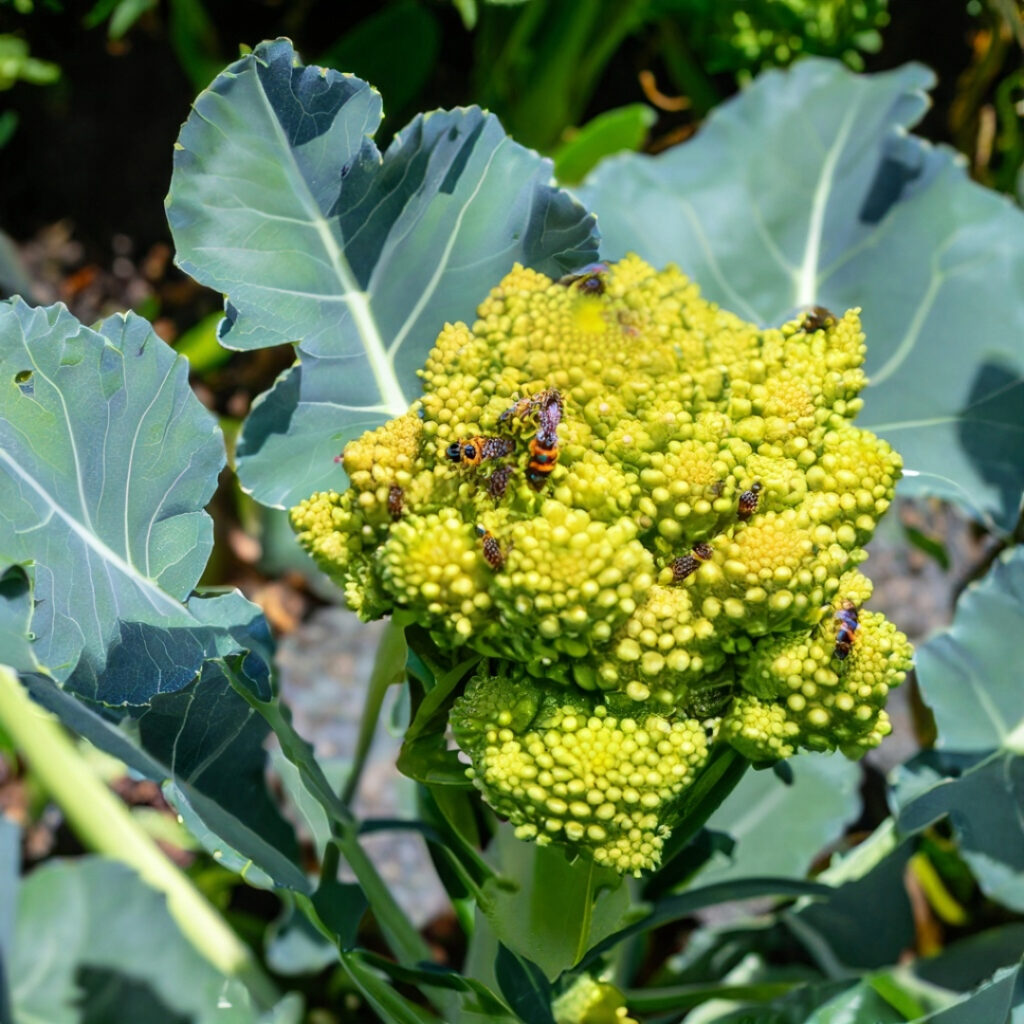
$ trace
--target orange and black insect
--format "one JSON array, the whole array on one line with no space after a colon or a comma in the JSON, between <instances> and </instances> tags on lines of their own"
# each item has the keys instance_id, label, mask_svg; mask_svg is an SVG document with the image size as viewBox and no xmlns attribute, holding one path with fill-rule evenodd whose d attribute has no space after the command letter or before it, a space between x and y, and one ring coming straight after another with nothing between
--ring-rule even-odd
<instances>
[{"instance_id":1,"label":"orange and black insect","mask_svg":"<svg viewBox=\"0 0 1024 1024\"><path fill-rule=\"evenodd\" d=\"M851 600L844 600L839 608L834 613L834 618L837 625L835 644L833 655L837 660L844 661L848 656L853 646L859 626L859 609Z\"/></svg>"},{"instance_id":2,"label":"orange and black insect","mask_svg":"<svg viewBox=\"0 0 1024 1024\"><path fill-rule=\"evenodd\" d=\"M389 514L393 520L398 520L403 515L404 509L404 491L399 485L393 485L389 487L387 502L387 507Z\"/></svg>"},{"instance_id":3,"label":"orange and black insect","mask_svg":"<svg viewBox=\"0 0 1024 1024\"><path fill-rule=\"evenodd\" d=\"M526 474L527 481L534 490L540 490L557 463L559 453L556 434L552 433L543 435L539 433L529 443L530 458L528 464Z\"/></svg>"},{"instance_id":4,"label":"orange and black insect","mask_svg":"<svg viewBox=\"0 0 1024 1024\"><path fill-rule=\"evenodd\" d=\"M812 333L818 330L823 330L834 325L837 321L836 316L826 308L818 304L809 308L805 313L802 321L801 328L804 332Z\"/></svg>"},{"instance_id":5,"label":"orange and black insect","mask_svg":"<svg viewBox=\"0 0 1024 1024\"><path fill-rule=\"evenodd\" d=\"M478 524L476 528L477 533L481 540L483 556L493 571L500 571L505 562L505 555L498 541L491 532Z\"/></svg>"},{"instance_id":6,"label":"orange and black insect","mask_svg":"<svg viewBox=\"0 0 1024 1024\"><path fill-rule=\"evenodd\" d=\"M553 387L518 400L501 414L499 422L512 417L523 419L536 413L538 425L537 434L529 442L530 457L526 474L527 481L533 489L540 490L557 463L559 451L558 447L557 428L561 420L564 402L560 392Z\"/></svg>"},{"instance_id":7,"label":"orange and black insect","mask_svg":"<svg viewBox=\"0 0 1024 1024\"><path fill-rule=\"evenodd\" d=\"M693 548L690 554L675 559L670 564L673 576L672 583L680 583L697 570L703 562L707 561L712 557L713 549L707 542L698 542Z\"/></svg>"},{"instance_id":8,"label":"orange and black insect","mask_svg":"<svg viewBox=\"0 0 1024 1024\"><path fill-rule=\"evenodd\" d=\"M605 287L603 276L609 269L608 263L599 262L586 265L578 271L560 277L557 283L564 286L575 286L580 293L592 295L600 295L604 293Z\"/></svg>"},{"instance_id":9,"label":"orange and black insect","mask_svg":"<svg viewBox=\"0 0 1024 1024\"><path fill-rule=\"evenodd\" d=\"M507 438L478 436L453 442L446 448L445 453L448 459L463 466L478 466L481 461L498 458L511 454L515 448L514 440Z\"/></svg>"},{"instance_id":10,"label":"orange and black insect","mask_svg":"<svg viewBox=\"0 0 1024 1024\"><path fill-rule=\"evenodd\" d=\"M539 491L557 463L559 453L557 434L557 427L560 421L563 407L561 395L556 389L550 389L539 406L538 413L538 431L535 437L530 440L529 447L530 458L527 469L527 480L532 488Z\"/></svg>"},{"instance_id":11,"label":"orange and black insect","mask_svg":"<svg viewBox=\"0 0 1024 1024\"><path fill-rule=\"evenodd\" d=\"M762 487L761 482L755 482L750 489L742 492L739 497L737 508L737 516L742 521L748 521L758 509Z\"/></svg>"},{"instance_id":12,"label":"orange and black insect","mask_svg":"<svg viewBox=\"0 0 1024 1024\"><path fill-rule=\"evenodd\" d=\"M505 496L510 478L514 475L515 471L512 466L504 465L495 469L488 478L487 483L487 491L497 504Z\"/></svg>"}]
</instances>

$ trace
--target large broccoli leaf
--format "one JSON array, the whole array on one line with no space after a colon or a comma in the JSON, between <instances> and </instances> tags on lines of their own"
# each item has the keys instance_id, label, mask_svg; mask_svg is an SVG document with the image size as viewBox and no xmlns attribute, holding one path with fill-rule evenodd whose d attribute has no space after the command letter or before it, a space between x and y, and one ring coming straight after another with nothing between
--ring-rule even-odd
<instances>
[{"instance_id":1,"label":"large broccoli leaf","mask_svg":"<svg viewBox=\"0 0 1024 1024\"><path fill-rule=\"evenodd\" d=\"M164 345L142 318L115 316L90 331L60 306L33 310L19 300L0 304L0 568L0 660L20 672L34 697L83 735L154 780L172 779L214 833L281 883L305 887L305 877L293 863L296 841L265 790L263 742L269 729L238 688L256 700L272 702L271 639L261 612L238 593L189 598L206 563L212 540L211 522L201 506L211 497L225 454L216 421L189 390L187 363Z\"/></svg>"},{"instance_id":2,"label":"large broccoli leaf","mask_svg":"<svg viewBox=\"0 0 1024 1024\"><path fill-rule=\"evenodd\" d=\"M917 677L924 698L934 712L938 733L937 750L924 753L899 770L892 795L901 830L915 832L948 814L963 855L988 896L1016 910L1024 912L1024 821L1019 810L1024 804L1024 701L1019 672L1019 639L1024 629L1024 549L1015 547L980 581L962 594L952 626L925 644L917 653Z\"/></svg>"},{"instance_id":3,"label":"large broccoli leaf","mask_svg":"<svg viewBox=\"0 0 1024 1024\"><path fill-rule=\"evenodd\" d=\"M251 348L284 342L299 342L300 360L255 407L243 430L237 467L243 484L265 504L291 505L315 490L342 486L345 477L332 460L350 438L406 410L420 392L416 373L444 322L472 318L475 307L516 260L556 275L595 257L594 221L573 198L549 185L552 164L508 139L495 118L474 107L416 117L382 155L371 139L381 120L381 96L359 79L318 67L302 67L286 39L262 44L225 71L199 98L180 135L167 207L180 265L197 279L228 294L228 306L220 337L230 347Z\"/></svg>"},{"instance_id":4,"label":"large broccoli leaf","mask_svg":"<svg viewBox=\"0 0 1024 1024\"><path fill-rule=\"evenodd\" d=\"M117 621L135 621L165 628L192 624L182 604L203 570L212 545L212 523L201 507L211 498L225 453L215 420L203 409L189 390L186 361L174 357L142 318L115 316L103 322L98 331L84 330L62 305L36 309L14 300L0 304L0 554L6 562L33 562L36 607L33 616L35 657L63 681L83 657L102 662ZM151 657L137 671L161 671Z\"/></svg>"},{"instance_id":5,"label":"large broccoli leaf","mask_svg":"<svg viewBox=\"0 0 1024 1024\"><path fill-rule=\"evenodd\" d=\"M1024 696L1020 676L1020 639L1024 632L1024 548L1016 546L998 561L981 581L969 587L959 599L953 624L920 647L916 656L918 682L925 700L935 715L939 748L961 752L987 752L1002 748L1024 754Z\"/></svg>"},{"instance_id":6,"label":"large broccoli leaf","mask_svg":"<svg viewBox=\"0 0 1024 1024\"><path fill-rule=\"evenodd\" d=\"M982 890L992 899L1019 912L1024 912L1024 821L1020 815L1024 802L1024 756L1002 751L983 758L966 760L937 753L924 754L902 767L895 779L893 802L896 806L898 828L907 833L916 832L947 816L956 836L961 855L971 868Z\"/></svg>"},{"instance_id":7,"label":"large broccoli leaf","mask_svg":"<svg viewBox=\"0 0 1024 1024\"><path fill-rule=\"evenodd\" d=\"M32 611L32 583L25 569L17 564L4 565L4 560L0 558L0 663L26 668L38 664L34 659L29 629Z\"/></svg>"},{"instance_id":8,"label":"large broccoli leaf","mask_svg":"<svg viewBox=\"0 0 1024 1024\"><path fill-rule=\"evenodd\" d=\"M116 1020L166 1024L255 1024L262 1019L241 982L223 976L193 949L169 914L164 896L147 886L126 866L96 856L47 863L25 879L16 902L17 920L11 971L13 1001L17 1020L69 1024ZM302 1006L294 995L279 1007L277 1021L298 1022Z\"/></svg>"},{"instance_id":9,"label":"large broccoli leaf","mask_svg":"<svg viewBox=\"0 0 1024 1024\"><path fill-rule=\"evenodd\" d=\"M979 1024L983 1021L1018 1023L1024 1016L1024 966L1018 964L996 970L991 978L962 1000L911 1023L913 1024Z\"/></svg>"},{"instance_id":10,"label":"large broccoli leaf","mask_svg":"<svg viewBox=\"0 0 1024 1024\"><path fill-rule=\"evenodd\" d=\"M616 259L632 250L656 264L674 260L698 281L709 298L763 325L779 324L805 305L818 304L837 310L860 305L869 343L863 424L888 439L903 455L909 473L901 492L938 494L954 500L1007 531L1016 520L1024 481L1024 462L1018 456L1024 437L1024 301L1024 215L1004 197L970 183L958 157L906 133L926 109L931 73L916 64L874 76L856 76L837 63L807 58L786 72L765 72L749 89L714 112L694 140L656 157L626 154L600 165L579 194L599 216L605 256Z\"/></svg>"},{"instance_id":11,"label":"large broccoli leaf","mask_svg":"<svg viewBox=\"0 0 1024 1024\"><path fill-rule=\"evenodd\" d=\"M860 768L839 754L826 755L810 753L798 755L789 761L793 777L791 784L786 785L771 771L748 772L708 820L707 828L728 834L736 843L730 855L717 851L699 873L700 884L749 877L766 876L796 878L805 877L812 861L826 845L838 839L843 834L843 826L857 816L859 809Z\"/></svg>"}]
</instances>

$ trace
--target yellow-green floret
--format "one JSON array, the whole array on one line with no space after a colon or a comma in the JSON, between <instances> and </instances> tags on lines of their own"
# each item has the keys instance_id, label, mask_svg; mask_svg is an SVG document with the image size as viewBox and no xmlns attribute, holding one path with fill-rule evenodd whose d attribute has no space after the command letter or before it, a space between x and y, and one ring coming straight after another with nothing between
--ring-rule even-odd
<instances>
[{"instance_id":1,"label":"yellow-green floret","mask_svg":"<svg viewBox=\"0 0 1024 1024\"><path fill-rule=\"evenodd\" d=\"M889 689L902 682L911 666L912 649L905 636L879 613L859 610L858 625L848 653L843 659L836 655L837 632L841 624L830 606L818 627L765 638L748 654L737 657L737 680L742 692L735 700L721 723L722 736L753 761L773 760L793 753L796 746L822 751L838 749L853 758L877 746L892 729L884 709ZM856 572L840 581L845 600L853 604L853 594L865 601L871 594L870 582Z\"/></svg>"},{"instance_id":2,"label":"yellow-green floret","mask_svg":"<svg viewBox=\"0 0 1024 1024\"><path fill-rule=\"evenodd\" d=\"M871 587L856 569L900 476L901 460L888 444L852 423L862 404L864 341L857 309L817 322L799 316L777 328L759 328L701 298L697 287L673 266L659 272L633 255L598 272L599 284L553 280L518 266L481 303L475 323L445 325L421 372L425 393L408 413L347 444L341 459L350 487L314 495L291 511L299 539L365 620L399 611L455 662L475 653L484 657L482 672L462 701L496 700L488 714L453 712L456 737L488 802L526 837L563 842L624 872L654 865L672 819L670 809L707 757L706 728L755 762L787 757L801 748L861 754L889 731L884 698L904 677L912 655L905 637L865 605ZM624 784L637 751L655 758L646 786Z\"/></svg>"},{"instance_id":3,"label":"yellow-green floret","mask_svg":"<svg viewBox=\"0 0 1024 1024\"><path fill-rule=\"evenodd\" d=\"M552 1010L556 1024L638 1024L637 1019L630 1016L623 993L609 982L601 981L587 974L582 974L563 992L553 1001Z\"/></svg>"},{"instance_id":4,"label":"yellow-green floret","mask_svg":"<svg viewBox=\"0 0 1024 1024\"><path fill-rule=\"evenodd\" d=\"M633 717L615 717L605 704L559 688L546 687L529 678L476 676L452 708L451 719L454 737L473 762L469 774L494 809L514 825L517 837L547 844L554 840L583 848L597 863L634 875L657 865L664 840L668 836L671 807L707 759L708 743L704 725L693 719L663 717L640 706Z\"/></svg>"}]
</instances>

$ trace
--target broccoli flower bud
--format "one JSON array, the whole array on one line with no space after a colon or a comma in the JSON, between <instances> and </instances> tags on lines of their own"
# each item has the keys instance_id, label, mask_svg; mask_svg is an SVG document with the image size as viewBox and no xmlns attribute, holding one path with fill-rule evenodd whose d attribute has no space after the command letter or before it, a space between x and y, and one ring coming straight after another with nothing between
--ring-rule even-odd
<instances>
[{"instance_id":1,"label":"broccoli flower bud","mask_svg":"<svg viewBox=\"0 0 1024 1024\"><path fill-rule=\"evenodd\" d=\"M577 977L573 984L555 999L552 1009L556 1024L640 1024L637 1020L630 1016L623 994L613 985L585 974Z\"/></svg>"},{"instance_id":2,"label":"broccoli flower bud","mask_svg":"<svg viewBox=\"0 0 1024 1024\"><path fill-rule=\"evenodd\" d=\"M888 444L852 423L861 406L865 345L858 312L804 314L776 328L759 328L707 301L675 266L658 271L633 255L585 277L558 281L517 265L484 300L473 324L445 324L421 372L425 393L409 412L349 443L341 458L350 487L313 495L291 511L300 541L364 619L397 612L422 629L442 657L483 656L482 673L451 711L456 738L472 762L472 778L494 809L514 822L521 837L560 842L629 873L656 864L676 799L697 774L708 750L701 722L722 719L714 738L758 762L787 757L802 747L860 756L886 734L885 694L905 677L912 653L903 635L865 606L871 587L855 570L900 478L901 460ZM647 784L626 783L634 750L656 757ZM609 790L637 795L590 805L588 795Z\"/></svg>"},{"instance_id":3,"label":"broccoli flower bud","mask_svg":"<svg viewBox=\"0 0 1024 1024\"><path fill-rule=\"evenodd\" d=\"M737 682L745 693L735 701L721 723L722 736L753 761L762 761L790 755L797 746L820 751L837 749L854 758L877 746L892 729L884 708L889 689L903 681L911 665L912 650L906 637L878 613L859 610L847 652L841 634L852 620L830 605L817 628L765 638L749 654L738 658ZM843 584L843 594L870 595L870 583L857 573ZM844 602L855 606L850 596Z\"/></svg>"},{"instance_id":4,"label":"broccoli flower bud","mask_svg":"<svg viewBox=\"0 0 1024 1024\"><path fill-rule=\"evenodd\" d=\"M690 591L681 587L651 586L645 600L616 632L602 660L592 670L587 664L575 666L575 679L580 685L622 692L635 701L653 700L667 710L680 706L687 707L690 687L695 687L724 665L726 659L721 637L710 620L694 609Z\"/></svg>"},{"instance_id":5,"label":"broccoli flower bud","mask_svg":"<svg viewBox=\"0 0 1024 1024\"><path fill-rule=\"evenodd\" d=\"M663 843L670 833L672 804L708 757L708 744L704 726L694 719L670 719L653 713L621 718L613 716L606 705L520 678L477 676L451 709L453 735L474 764L468 773L494 809L514 825L517 837L545 845L555 840L585 852L599 864L636 875L657 865Z\"/></svg>"}]
</instances>

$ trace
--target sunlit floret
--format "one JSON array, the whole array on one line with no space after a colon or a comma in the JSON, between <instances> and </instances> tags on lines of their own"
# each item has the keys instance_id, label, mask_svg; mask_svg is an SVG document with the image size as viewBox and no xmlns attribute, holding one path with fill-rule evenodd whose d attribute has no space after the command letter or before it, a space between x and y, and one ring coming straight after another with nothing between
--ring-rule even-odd
<instances>
[{"instance_id":1,"label":"sunlit floret","mask_svg":"<svg viewBox=\"0 0 1024 1024\"><path fill-rule=\"evenodd\" d=\"M704 726L696 720L667 718L646 712L633 717L614 717L602 702L590 702L556 689L548 693L531 680L477 676L451 710L454 737L474 762L468 773L493 808L515 826L517 837L545 844L557 841L584 849L595 862L623 873L638 874L658 864L662 847L671 830L673 801L689 784L709 753ZM538 707L535 716L525 723L526 713L531 706Z\"/></svg>"}]
</instances>

